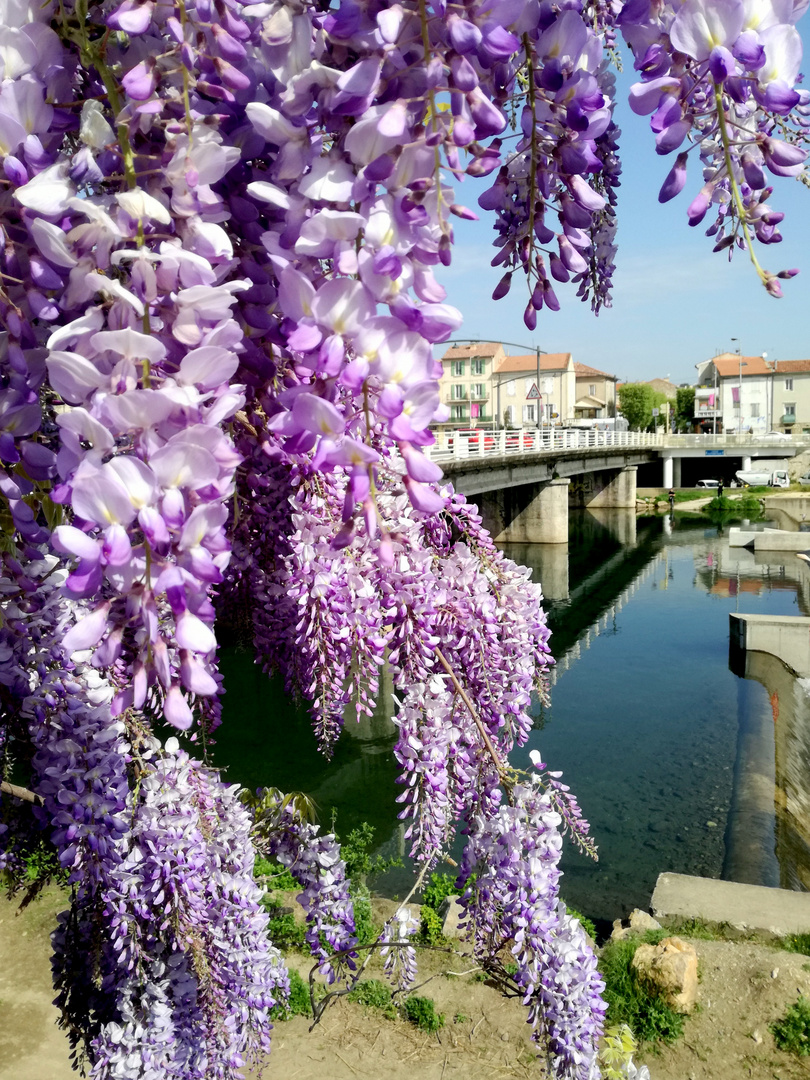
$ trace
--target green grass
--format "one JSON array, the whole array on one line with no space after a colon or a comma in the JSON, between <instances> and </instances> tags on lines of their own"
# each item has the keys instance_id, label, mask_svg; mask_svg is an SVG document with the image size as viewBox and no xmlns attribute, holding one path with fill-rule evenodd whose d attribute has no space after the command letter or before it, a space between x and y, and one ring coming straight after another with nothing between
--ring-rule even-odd
<instances>
[{"instance_id":1,"label":"green grass","mask_svg":"<svg viewBox=\"0 0 810 1080\"><path fill-rule=\"evenodd\" d=\"M632 937L606 944L599 959L599 969L605 981L606 987L604 996L608 1007L606 1021L609 1026L627 1024L640 1041L651 1043L661 1042L669 1044L676 1041L683 1033L684 1018L642 984L636 977L631 965L636 949L643 942L656 945L668 932L663 930L648 932L641 938Z\"/></svg>"},{"instance_id":2,"label":"green grass","mask_svg":"<svg viewBox=\"0 0 810 1080\"><path fill-rule=\"evenodd\" d=\"M810 999L800 995L797 1002L791 1007L782 1019L769 1026L778 1048L802 1057L810 1055Z\"/></svg>"},{"instance_id":3,"label":"green grass","mask_svg":"<svg viewBox=\"0 0 810 1080\"><path fill-rule=\"evenodd\" d=\"M439 1031L445 1024L445 1018L443 1014L436 1012L434 1001L430 998L412 995L403 1002L403 1013L405 1018L421 1030L431 1034Z\"/></svg>"},{"instance_id":4,"label":"green grass","mask_svg":"<svg viewBox=\"0 0 810 1080\"><path fill-rule=\"evenodd\" d=\"M792 935L784 939L784 947L786 951L793 952L810 956L810 933L806 934Z\"/></svg>"},{"instance_id":5,"label":"green grass","mask_svg":"<svg viewBox=\"0 0 810 1080\"><path fill-rule=\"evenodd\" d=\"M395 1019L397 1015L396 1009L392 1001L392 993L390 987L378 979L370 979L359 982L347 996L348 1000L380 1011L385 1018Z\"/></svg>"}]
</instances>

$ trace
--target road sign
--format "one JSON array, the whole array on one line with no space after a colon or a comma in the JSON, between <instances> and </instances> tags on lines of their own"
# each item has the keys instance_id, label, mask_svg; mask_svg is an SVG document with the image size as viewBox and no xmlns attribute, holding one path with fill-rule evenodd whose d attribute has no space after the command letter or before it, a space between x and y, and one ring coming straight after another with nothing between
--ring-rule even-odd
<instances>
[{"instance_id":1,"label":"road sign","mask_svg":"<svg viewBox=\"0 0 810 1080\"><path fill-rule=\"evenodd\" d=\"M719 457L724 456L724 449L709 449L705 451L705 456L710 457Z\"/></svg>"},{"instance_id":2,"label":"road sign","mask_svg":"<svg viewBox=\"0 0 810 1080\"><path fill-rule=\"evenodd\" d=\"M527 395L527 400L538 399L540 396L537 385L536 383L533 383L529 392Z\"/></svg>"},{"instance_id":3,"label":"road sign","mask_svg":"<svg viewBox=\"0 0 810 1080\"><path fill-rule=\"evenodd\" d=\"M658 417L660 412L659 407L658 409L657 407L652 409L652 413L653 417Z\"/></svg>"}]
</instances>

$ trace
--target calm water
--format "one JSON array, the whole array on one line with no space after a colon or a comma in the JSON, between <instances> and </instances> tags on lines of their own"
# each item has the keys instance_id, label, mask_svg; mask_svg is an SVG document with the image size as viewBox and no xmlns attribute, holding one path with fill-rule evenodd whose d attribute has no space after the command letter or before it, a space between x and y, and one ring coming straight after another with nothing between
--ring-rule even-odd
<instances>
[{"instance_id":1,"label":"calm water","mask_svg":"<svg viewBox=\"0 0 810 1080\"><path fill-rule=\"evenodd\" d=\"M732 790L739 712L751 696L767 697L763 686L737 678L728 668L729 611L781 614L810 614L810 578L794 555L783 555L771 565L740 549L729 549L726 538L702 518L640 519L618 512L597 517L586 511L572 515L569 547L521 545L506 549L511 558L530 566L545 588L556 665L550 707L536 709L536 726L527 746L512 756L517 765L528 765L528 751L536 748L576 792L600 850L598 863L570 851L564 855L562 893L568 902L596 918L614 919L633 906L647 907L658 874L664 870L719 877L723 867L725 826ZM375 826L380 851L392 856L404 850L394 799L398 792L389 723L383 718L340 742L331 763L316 753L305 713L292 707L279 688L260 675L247 651L225 650L222 663L228 690L215 756L230 778L252 787L271 785L312 794L326 826L335 810L338 830L344 833L365 819ZM407 890L408 872L394 870L376 886L396 895Z\"/></svg>"}]
</instances>

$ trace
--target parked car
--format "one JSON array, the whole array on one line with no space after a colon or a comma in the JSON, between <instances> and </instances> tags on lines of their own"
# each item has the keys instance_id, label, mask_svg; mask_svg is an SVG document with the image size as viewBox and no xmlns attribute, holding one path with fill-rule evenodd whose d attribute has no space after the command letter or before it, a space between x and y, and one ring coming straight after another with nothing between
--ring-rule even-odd
<instances>
[{"instance_id":1,"label":"parked car","mask_svg":"<svg viewBox=\"0 0 810 1080\"><path fill-rule=\"evenodd\" d=\"M697 482L696 486L697 488L712 489L717 489L719 486L719 481L715 479L702 479Z\"/></svg>"},{"instance_id":2,"label":"parked car","mask_svg":"<svg viewBox=\"0 0 810 1080\"><path fill-rule=\"evenodd\" d=\"M798 483L802 485L810 485L810 473L806 473L798 479Z\"/></svg>"},{"instance_id":3,"label":"parked car","mask_svg":"<svg viewBox=\"0 0 810 1080\"><path fill-rule=\"evenodd\" d=\"M774 430L765 433L759 437L763 439L776 441L787 440L791 440L792 436L786 433Z\"/></svg>"}]
</instances>

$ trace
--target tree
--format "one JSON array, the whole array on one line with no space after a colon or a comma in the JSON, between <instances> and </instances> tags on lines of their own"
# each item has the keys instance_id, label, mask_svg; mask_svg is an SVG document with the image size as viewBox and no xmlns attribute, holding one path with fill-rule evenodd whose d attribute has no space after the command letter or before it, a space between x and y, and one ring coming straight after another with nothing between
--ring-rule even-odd
<instances>
[{"instance_id":1,"label":"tree","mask_svg":"<svg viewBox=\"0 0 810 1080\"><path fill-rule=\"evenodd\" d=\"M679 431L685 431L690 427L694 418L695 387L679 387L676 392L675 413L675 419Z\"/></svg>"},{"instance_id":2,"label":"tree","mask_svg":"<svg viewBox=\"0 0 810 1080\"><path fill-rule=\"evenodd\" d=\"M424 452L442 415L431 350L461 324L433 270L452 261L452 219L476 216L456 199L449 180L494 178L477 202L494 216L501 297L518 273L528 284L524 323L534 330L539 309L560 307L553 283L571 282L596 311L611 302L619 132L611 118L612 77L603 58L615 42L619 6L492 5L449 10L428 0L242 5L236 0L9 1L4 7L0 299L3 322L0 447L4 568L0 638L1 859L11 888L23 886L25 857L47 842L70 881L69 907L54 933L54 981L64 1023L94 1077L230 1078L269 1045L269 1011L290 992L285 966L270 940L252 873L257 843L301 881L311 949L328 980L351 980L358 948L340 849L276 790L243 797L205 764L205 743L220 721L216 606L247 612L259 662L310 702L316 735L329 754L347 710L371 711L385 662L397 688L402 801L415 856L429 869L459 824L467 840L459 878L475 958L524 997L536 1038L557 1077L593 1077L605 1006L593 955L580 926L557 902L561 832L592 848L575 799L537 757L530 775L515 773L507 754L531 730L530 693L543 685L549 657L540 589L494 547L477 515ZM635 112L653 115L658 153L680 151L660 193L663 202L686 186L688 154L701 155L691 225L715 208L710 230L717 251L747 246L763 284L774 296L794 270L774 274L758 265L754 247L779 238L766 175L799 175L807 91L795 91L801 41L782 5L749 30L739 0L708 19L704 0L624 9L621 25L642 76L632 93ZM391 977L414 980L413 927L403 908L382 931Z\"/></svg>"},{"instance_id":3,"label":"tree","mask_svg":"<svg viewBox=\"0 0 810 1080\"><path fill-rule=\"evenodd\" d=\"M653 416L652 410L655 406L655 392L649 384L643 383L628 383L622 385L619 392L620 410L632 430L644 430L652 424Z\"/></svg>"}]
</instances>

